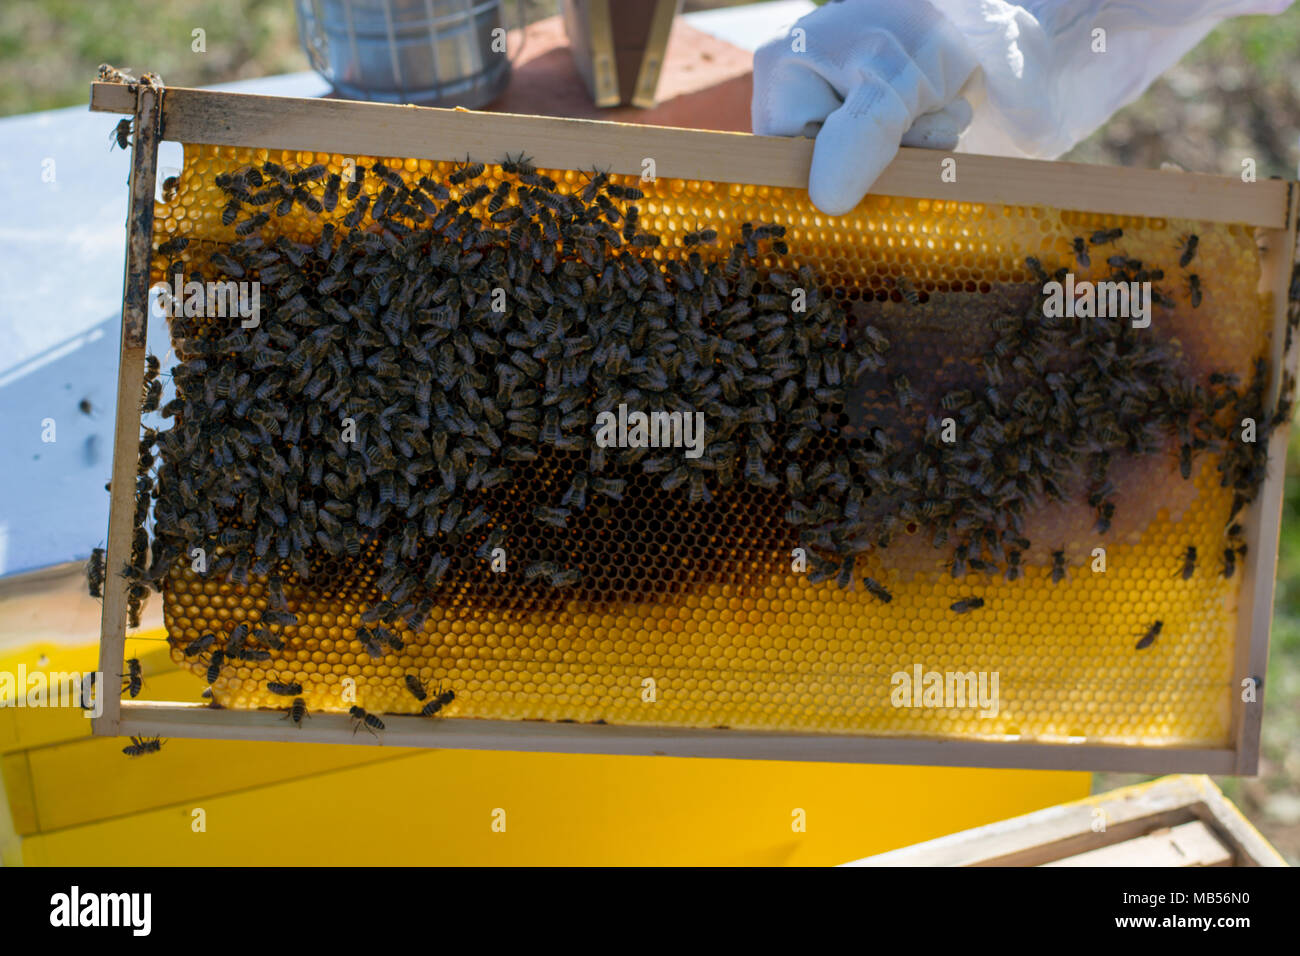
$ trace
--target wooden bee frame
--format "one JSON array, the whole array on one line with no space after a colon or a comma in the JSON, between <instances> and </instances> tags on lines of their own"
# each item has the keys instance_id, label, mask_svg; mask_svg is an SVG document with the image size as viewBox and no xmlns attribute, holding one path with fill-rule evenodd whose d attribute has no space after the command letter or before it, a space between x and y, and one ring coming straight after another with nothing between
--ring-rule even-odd
<instances>
[{"instance_id":1,"label":"wooden bee frame","mask_svg":"<svg viewBox=\"0 0 1300 956\"><path fill-rule=\"evenodd\" d=\"M128 584L120 574L129 554L143 365L157 143L161 136L186 143L493 162L525 143L538 167L589 168L595 156L613 173L640 175L644 157L655 156L658 176L796 188L806 185L812 151L811 140L331 100L294 99L182 89L155 90L144 85L94 83L91 110L135 116L110 528L100 657L102 673L116 676L122 665ZM1257 770L1263 689L1273 599L1288 427L1271 433L1266 480L1243 521L1249 551L1243 565L1234 674L1257 678L1257 702L1247 705L1233 686L1233 746L1224 748L1160 747L952 739L900 738L472 719L387 716L383 739L355 731L347 714L315 714L304 728L289 727L277 712L220 710L196 703L124 702L108 692L94 733L479 749L1050 769L1253 774ZM1248 183L1221 177L962 155L959 181L941 184L937 172L945 154L904 148L875 185L880 194L993 204L1040 205L1072 210L1243 224L1257 228L1262 250L1262 284L1273 305L1272 390L1275 399L1284 368L1294 375L1300 348L1284 354L1288 290L1297 232L1297 183L1276 180Z\"/></svg>"}]
</instances>

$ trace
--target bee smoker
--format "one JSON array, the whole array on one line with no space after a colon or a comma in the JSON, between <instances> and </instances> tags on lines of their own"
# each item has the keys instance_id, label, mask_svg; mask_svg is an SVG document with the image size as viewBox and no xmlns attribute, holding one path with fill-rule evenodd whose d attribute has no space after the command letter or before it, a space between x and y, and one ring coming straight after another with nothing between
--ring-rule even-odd
<instances>
[{"instance_id":1,"label":"bee smoker","mask_svg":"<svg viewBox=\"0 0 1300 956\"><path fill-rule=\"evenodd\" d=\"M337 95L351 99L430 106L484 107L507 87L511 71L503 13L504 0L295 0L300 42L316 72L329 81Z\"/></svg>"}]
</instances>

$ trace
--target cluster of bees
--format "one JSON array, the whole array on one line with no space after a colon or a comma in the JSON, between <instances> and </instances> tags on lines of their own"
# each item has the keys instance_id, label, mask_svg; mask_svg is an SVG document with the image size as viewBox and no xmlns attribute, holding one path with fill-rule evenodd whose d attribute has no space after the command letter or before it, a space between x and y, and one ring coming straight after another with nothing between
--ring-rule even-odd
<instances>
[{"instance_id":1,"label":"cluster of bees","mask_svg":"<svg viewBox=\"0 0 1300 956\"><path fill-rule=\"evenodd\" d=\"M170 278L258 280L264 307L254 327L203 316L173 316L175 397L160 409L172 427L142 432L130 566L130 622L138 624L140 604L196 547L208 555L207 572L240 587L265 580L268 605L257 620L189 641L182 653L206 662L209 684L233 661L271 659L297 623L284 591L309 585L326 592L336 568L376 568L356 638L374 659L404 648L403 630L418 633L446 590L481 572L493 551L521 538L554 544L532 550L517 586L539 593L561 594L589 580L577 520L591 509L616 510L632 480L650 479L660 492L702 510L728 487L747 485L782 496L791 532L811 554L810 577L892 599L882 583L856 575L856 562L911 524L951 556L952 574L1023 575L1026 515L1037 505L1083 492L1104 535L1115 515L1112 460L1176 447L1185 480L1198 454L1217 452L1224 486L1234 488L1233 518L1252 499L1263 476L1265 444L1235 440L1243 416L1280 423L1288 411L1265 412L1263 360L1245 387L1231 374L1190 381L1171 346L1117 318L1044 316L1042 291L1024 313L1000 315L979 387L949 391L934 408L921 408L907 379L890 371L888 336L855 319L809 267L778 268L788 251L781 226L745 223L728 249L710 228L690 233L674 251L640 226L640 190L594 170L585 185L564 189L521 156L503 160L499 179L469 161L444 178L418 177L375 163L347 181L321 164L294 169L270 161L217 177L233 242L171 236L157 248ZM592 438L596 414L623 406L706 415L703 454L691 459L675 448L602 448ZM852 390L870 379L924 426L844 433L839 425ZM311 243L281 235L275 223L298 209L327 220ZM515 486L546 474L548 498L524 516L509 507ZM455 698L407 675L408 689L432 717ZM293 698L285 717L300 727L307 710L297 682L271 682L269 692ZM1117 253L1112 277L1138 281L1164 277ZM1078 261L1123 237L1116 228L1073 243ZM141 400L145 410L157 409L163 391L151 357ZM1243 546L1233 524L1222 573L1230 577ZM354 706L356 728L383 730L381 719ZM954 613L977 611L985 602L974 594L951 605ZM1065 577L1064 550L1053 551L1052 581ZM1188 236L1179 266L1190 267L1198 240ZM1189 272L1186 293L1199 306L1200 280ZM955 420L961 441L942 439L945 418ZM1163 625L1157 620L1137 646L1149 646ZM1027 262L1044 283L1051 277L1036 259ZM916 288L903 278L898 289L912 302ZM91 588L103 588L102 552Z\"/></svg>"},{"instance_id":2,"label":"cluster of bees","mask_svg":"<svg viewBox=\"0 0 1300 956\"><path fill-rule=\"evenodd\" d=\"M134 600L197 548L209 555L208 571L241 586L265 578L269 605L255 622L188 642L183 654L206 662L210 683L233 661L269 659L297 622L283 595L339 560L375 559L381 597L363 612L356 637L374 658L403 647L402 628L419 632L444 584L521 534L558 537L589 507L618 505L633 474L653 475L666 493L679 489L696 506L735 481L772 482L764 463L779 442L796 451L820 428L819 417L863 362L880 362L873 345L845 350L844 318L818 291L811 270L759 278L760 256L787 253L781 226L747 225L727 256L703 256L718 236L706 228L686 237L687 254L660 263L651 252L661 241L639 228L639 190L594 171L584 188L566 194L522 157L504 162L505 180L488 186L482 164L466 164L441 181L411 182L378 162L347 183L321 165L291 171L272 162L217 179L228 197L222 217L238 238L220 246L173 236L158 246L170 268L191 280L256 278L266 308L254 329L220 327L208 318L175 316L171 328L180 361L172 373L176 397L160 410L173 427L142 433L134 542L128 575ZM685 459L679 449L603 448L592 439L596 411L621 405L706 414L712 426L703 456ZM568 470L551 501L536 505L523 528L503 520L501 504L517 481L546 460ZM521 587L555 593L585 579L580 547L535 554L522 569ZM311 245L275 236L268 223L299 208L338 216ZM408 685L427 716L436 715L455 695ZM791 316L789 292L800 283L809 289L805 315ZM150 361L145 408L157 406L156 366ZM288 716L298 724L306 709L296 698ZM267 690L288 696L302 689L293 684Z\"/></svg>"},{"instance_id":3,"label":"cluster of bees","mask_svg":"<svg viewBox=\"0 0 1300 956\"><path fill-rule=\"evenodd\" d=\"M786 519L800 529L800 540L816 552L810 572L814 581L835 578L841 587L853 586L858 555L887 547L903 526L927 535L935 548L951 548L953 577L973 571L1015 580L1024 574L1024 556L1033 543L1025 535L1026 517L1040 504L1086 496L1099 536L1109 532L1116 514L1115 487L1108 474L1120 457L1158 454L1175 448L1182 479L1192 479L1194 460L1203 453L1217 454L1221 485L1234 491L1222 555L1222 574L1230 578L1245 547L1236 517L1254 497L1264 477L1268 429L1289 419L1293 382L1284 382L1278 409L1266 410L1267 365L1259 359L1246 386L1232 374L1213 373L1200 382L1183 372L1176 349L1121 317L1052 316L1044 309L1049 281L1063 281L1070 268L1063 266L1051 274L1032 256L1025 263L1039 281L1039 291L1021 314L1005 313L994 319L991 349L968 364L977 367L972 382L938 395L933 407L924 405L905 376L888 369L868 369L855 394L892 399L897 405L897 425L878 421L863 438L841 443L839 453L819 460L810 474L791 462L784 473L792 507ZM1164 273L1120 252L1107 258L1112 282L1162 281ZM1078 265L1089 266L1096 247L1117 244L1124 232L1115 227L1072 242ZM1192 265L1199 241L1193 233L1181 241L1179 264L1185 271ZM1051 581L1058 583L1066 578L1065 549L1052 550ZM1201 303L1200 277L1188 272L1186 288L1193 309ZM866 325L850 334L885 347L880 331ZM896 279L897 290L913 306L920 302L913 283ZM956 614L979 609L984 601L972 596L951 605ZM1240 430L1246 417L1258 423L1259 439L1244 442ZM865 578L867 591L883 602L892 597L878 581ZM1189 547L1183 577L1195 567L1195 547ZM1157 287L1155 301L1169 308L1175 302Z\"/></svg>"},{"instance_id":4,"label":"cluster of bees","mask_svg":"<svg viewBox=\"0 0 1300 956\"><path fill-rule=\"evenodd\" d=\"M242 239L204 255L189 276L257 277L271 306L257 329L214 330L205 319L174 318L172 335L186 344L173 376L177 397L161 410L175 425L142 438L140 490L154 497L152 555L133 554L132 579L159 585L177 559L199 546L214 555L211 570L243 586L251 575L270 577L272 595L283 595L281 573L312 578L312 555L354 558L373 550L385 572L377 583L386 597L364 613L358 639L374 649L402 647L394 623L418 631L434 604L436 588L454 568L487 556L523 530L503 524L493 502L542 458L567 463L569 480L531 514L534 530L563 529L594 500L620 501L631 470L660 475L664 491L682 490L698 505L733 481L773 482L764 463L780 441L796 451L819 429L820 416L863 361L880 361L873 346L844 350L844 318L817 292L811 271L758 279L760 247L784 254L783 227L748 225L727 257L706 260L698 249L661 264L648 253L660 240L638 228L637 190L595 173L582 191L567 195L522 159L504 163L513 180L481 185L482 164L464 166L445 181L411 184L379 163L345 186L321 165L291 172L271 162L218 181L229 197L224 218ZM623 405L705 414L712 426L703 456L685 459L678 450L601 448L592 439L595 412ZM272 213L285 216L297 205L328 212L352 202L341 229L326 225L314 246L261 235ZM538 588L570 588L584 576L582 566L546 554L523 569L524 581ZM800 281L810 289L802 321L789 314L789 291ZM685 240L694 247L716 242L716 233L704 229ZM182 237L162 243L161 254L177 255L190 244ZM377 193L361 191L367 177L383 186Z\"/></svg>"}]
</instances>

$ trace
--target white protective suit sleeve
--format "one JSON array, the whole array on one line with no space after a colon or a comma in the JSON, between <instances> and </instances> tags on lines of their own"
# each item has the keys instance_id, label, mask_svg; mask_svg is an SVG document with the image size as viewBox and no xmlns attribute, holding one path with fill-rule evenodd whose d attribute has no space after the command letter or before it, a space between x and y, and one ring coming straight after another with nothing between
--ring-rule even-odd
<instances>
[{"instance_id":1,"label":"white protective suit sleeve","mask_svg":"<svg viewBox=\"0 0 1300 956\"><path fill-rule=\"evenodd\" d=\"M899 144L952 150L964 128L960 148L972 152L1049 157L1063 153L1141 92L1222 20L1242 14L1277 14L1293 0L953 0L841 0L822 7L797 22L789 35L768 43L756 53L752 122L756 134L807 135L819 125L809 186L812 201L825 212L838 215L853 208L895 154Z\"/></svg>"},{"instance_id":2,"label":"white protective suit sleeve","mask_svg":"<svg viewBox=\"0 0 1300 956\"><path fill-rule=\"evenodd\" d=\"M1288 8L1293 0L1023 0L1019 5L998 0L931 0L965 38L981 67L974 98L981 88L986 97L977 107L959 148L972 152L1051 158L1063 153L1103 124L1114 112L1138 98L1150 84L1225 19L1248 14L1276 15ZM1094 52L1094 44L1104 42L1104 52ZM1105 30L1104 36L1094 37L1094 30Z\"/></svg>"}]
</instances>

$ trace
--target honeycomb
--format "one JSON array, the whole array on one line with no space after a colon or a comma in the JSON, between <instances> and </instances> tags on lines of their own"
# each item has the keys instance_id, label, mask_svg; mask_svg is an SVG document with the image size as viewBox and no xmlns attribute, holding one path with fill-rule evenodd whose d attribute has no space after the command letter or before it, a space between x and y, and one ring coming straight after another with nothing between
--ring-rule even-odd
<instances>
[{"instance_id":1,"label":"honeycomb","mask_svg":"<svg viewBox=\"0 0 1300 956\"><path fill-rule=\"evenodd\" d=\"M228 661L210 684L214 703L233 709L288 706L267 684L297 682L308 710L347 712L344 683L355 682L355 700L372 713L419 713L405 679L456 692L443 714L460 717L856 734L1220 746L1228 743L1240 574L1223 574L1232 517L1242 503L1220 480L1221 456L1199 453L1184 477L1177 436L1160 435L1146 453L1117 460L1111 474L1114 523L1102 534L1082 473L1061 478L1065 493L1024 515L1017 571L951 573L953 550L933 545L915 519L890 520L890 542L856 556L849 586L794 566L801 547L816 570L819 560L787 520L790 499L785 483L665 488L660 475L629 468L611 471L626 482L619 496L596 496L561 529L533 519L538 507L554 506L572 476L574 453L547 449L490 496L494 515L508 515L507 570L497 574L468 546L452 562L419 629L393 624L403 646L369 650L358 636L364 613L386 598L380 547L370 541L341 556L311 552L308 573L283 567L284 599L298 622L276 629L285 644L262 661ZM1202 384L1213 374L1258 381L1257 359L1268 354L1270 323L1253 236L1247 227L1021 207L870 196L849 216L826 218L798 190L665 179L649 182L614 176L611 184L640 188L640 227L664 240L645 254L662 263L698 252L719 257L756 222L784 226L783 240L757 252L763 275L811 267L823 294L855 329L871 323L891 339L891 366L858 376L846 400L824 408L826 427L791 458L807 472L835 454L837 443L883 429L897 437L921 428L950 389L976 385L972 372L996 345L996 318L1035 304L1036 262L1049 273L1068 265L1079 279L1105 279L1110 256L1122 255L1164 272L1171 307L1155 311L1151 330L1181 373ZM447 181L462 167L452 162L186 145L184 169L155 214L156 242L190 239L183 251L155 257L153 279L165 282L179 261L187 272L241 237L222 217L228 198L218 180L269 161L297 171L322 163L330 175L380 162L407 181ZM265 574L252 573L245 585L179 561L163 571L164 616L174 659L203 677L209 661L184 650L207 633L227 637L238 624L257 626L272 603ZM895 707L893 675L923 671L997 673L999 709ZM270 219L262 234L313 245L327 222L342 230L346 204L329 211L303 208ZM552 589L524 575L539 562L582 566L576 586ZM172 338L178 357L193 353L194 340L228 333L198 322ZM580 193L593 172L543 169L566 195ZM1117 227L1123 239L1086 246L1086 266L1073 239ZM904 410L889 392L901 369L917 394ZM1189 235L1197 236L1195 290L1181 262ZM476 182L492 188L510 176L502 165L488 165ZM1158 620L1159 638L1140 652L1134 646ZM975 596L984 606L958 614L952 606ZM362 191L374 199L384 184L369 176ZM863 584L864 577L888 589L885 602ZM1093 571L1097 547L1105 547L1105 572ZM705 229L717 232L716 246L695 242ZM1188 546L1200 557L1184 575Z\"/></svg>"}]
</instances>

